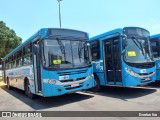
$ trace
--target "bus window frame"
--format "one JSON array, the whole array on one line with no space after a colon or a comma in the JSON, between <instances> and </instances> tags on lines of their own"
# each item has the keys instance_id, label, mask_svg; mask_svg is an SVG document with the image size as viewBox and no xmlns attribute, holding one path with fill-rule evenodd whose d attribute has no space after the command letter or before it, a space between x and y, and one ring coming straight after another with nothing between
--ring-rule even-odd
<instances>
[{"instance_id":1,"label":"bus window frame","mask_svg":"<svg viewBox=\"0 0 160 120\"><path fill-rule=\"evenodd\" d=\"M91 53L92 61L96 61L100 60L100 40L98 39L90 41L89 41L91 49ZM95 42L97 42L96 47L97 47L96 51L97 55L96 54L96 59L92 59L94 58L92 52L92 46L93 44L91 44ZM96 44L94 44L94 45L95 45Z\"/></svg>"}]
</instances>

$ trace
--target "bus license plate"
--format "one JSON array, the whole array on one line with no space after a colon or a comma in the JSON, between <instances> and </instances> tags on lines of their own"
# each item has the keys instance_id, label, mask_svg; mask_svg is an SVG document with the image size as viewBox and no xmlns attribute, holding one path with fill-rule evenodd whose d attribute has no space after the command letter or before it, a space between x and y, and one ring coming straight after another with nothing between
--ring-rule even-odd
<instances>
[{"instance_id":1,"label":"bus license plate","mask_svg":"<svg viewBox=\"0 0 160 120\"><path fill-rule=\"evenodd\" d=\"M79 83L75 84L72 84L71 87L75 87L79 86Z\"/></svg>"},{"instance_id":2,"label":"bus license plate","mask_svg":"<svg viewBox=\"0 0 160 120\"><path fill-rule=\"evenodd\" d=\"M145 81L149 81L151 79L149 78L145 78Z\"/></svg>"}]
</instances>

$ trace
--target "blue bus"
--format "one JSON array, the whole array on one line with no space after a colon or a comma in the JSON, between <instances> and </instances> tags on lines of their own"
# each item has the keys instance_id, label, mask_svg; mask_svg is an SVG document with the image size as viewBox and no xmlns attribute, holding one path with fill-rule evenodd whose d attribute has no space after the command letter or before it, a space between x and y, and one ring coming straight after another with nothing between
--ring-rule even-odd
<instances>
[{"instance_id":1,"label":"blue bus","mask_svg":"<svg viewBox=\"0 0 160 120\"><path fill-rule=\"evenodd\" d=\"M125 87L143 85L147 84L156 80L156 69L152 54L150 45L149 40L150 32L145 29L137 27L125 27L123 28L116 29L99 35L98 35L94 37L90 38L90 42L92 59L93 69L95 81L95 86L92 90L96 91L100 90L101 85L105 86L106 85L112 85Z\"/></svg>"},{"instance_id":2,"label":"blue bus","mask_svg":"<svg viewBox=\"0 0 160 120\"><path fill-rule=\"evenodd\" d=\"M94 86L94 81L93 70L91 60L91 56L90 45L87 41L89 40L88 34L85 32L74 30L69 29L47 28L42 28L36 33L4 57L3 60L4 78L7 84L8 89L14 87L25 91L25 93L28 97L33 98L35 94L46 97L53 96L57 96L61 95L91 88Z\"/></svg>"},{"instance_id":3,"label":"blue bus","mask_svg":"<svg viewBox=\"0 0 160 120\"><path fill-rule=\"evenodd\" d=\"M152 49L152 53L154 57L154 59L156 63L156 80L159 81L160 81L160 34L158 34L150 36L151 47Z\"/></svg>"}]
</instances>

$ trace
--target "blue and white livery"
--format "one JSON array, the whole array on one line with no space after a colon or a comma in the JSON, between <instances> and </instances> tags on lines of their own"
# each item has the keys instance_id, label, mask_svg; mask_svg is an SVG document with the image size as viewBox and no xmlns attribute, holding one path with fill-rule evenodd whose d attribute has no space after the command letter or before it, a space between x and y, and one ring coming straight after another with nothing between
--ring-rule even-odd
<instances>
[{"instance_id":1,"label":"blue and white livery","mask_svg":"<svg viewBox=\"0 0 160 120\"><path fill-rule=\"evenodd\" d=\"M160 34L155 34L157 35L152 35L150 38L151 45L152 49L152 53L154 57L154 59L156 63L156 81L160 81Z\"/></svg>"},{"instance_id":2,"label":"blue and white livery","mask_svg":"<svg viewBox=\"0 0 160 120\"><path fill-rule=\"evenodd\" d=\"M96 87L92 90L97 91L100 89L100 85L113 85L127 87L131 86L144 85L152 82L155 81L156 77L156 70L155 63L152 56L149 40L150 32L142 28L136 27L126 27L124 28L116 29L96 36L91 38L90 38L92 61Z\"/></svg>"},{"instance_id":3,"label":"blue and white livery","mask_svg":"<svg viewBox=\"0 0 160 120\"><path fill-rule=\"evenodd\" d=\"M63 95L63 94L75 92L81 90L85 90L93 87L94 83L93 70L91 62L90 46L88 42L89 38L87 33L81 31L66 29L46 28L41 29L35 34L19 46L16 48L3 58L4 66L4 78L7 84L8 88L15 87L25 91L26 95L28 95L32 99L35 94L40 95L45 97Z\"/></svg>"}]
</instances>

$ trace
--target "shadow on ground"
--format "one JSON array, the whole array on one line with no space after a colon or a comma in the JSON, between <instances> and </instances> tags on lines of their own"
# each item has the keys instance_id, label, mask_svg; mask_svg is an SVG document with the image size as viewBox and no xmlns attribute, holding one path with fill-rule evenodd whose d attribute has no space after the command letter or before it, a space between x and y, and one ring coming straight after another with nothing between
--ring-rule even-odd
<instances>
[{"instance_id":1,"label":"shadow on ground","mask_svg":"<svg viewBox=\"0 0 160 120\"><path fill-rule=\"evenodd\" d=\"M43 98L45 97L35 96L37 97L33 100L32 100L26 96L25 97L24 91L14 88L11 89L13 90L9 90L5 87L7 86L1 86L1 88L11 95L15 97L23 102L34 109L37 110L45 109L55 107L62 106L68 104L75 103L73 102L78 102L84 100L89 99L95 96L93 95L89 95L78 93L67 94L65 95L53 97L49 97Z\"/></svg>"},{"instance_id":2,"label":"shadow on ground","mask_svg":"<svg viewBox=\"0 0 160 120\"><path fill-rule=\"evenodd\" d=\"M19 90L14 88L11 89L13 90L8 90L5 85L4 85L0 87L11 95L15 97L23 102L29 106L36 110L46 109L48 108L57 107L69 104L76 102L83 101L81 100L86 100L91 98L94 97L95 94L100 96L104 96L109 97L120 99L126 101L128 101L128 99L138 98L141 97L155 93L158 90L155 87L151 89L149 85L149 87L135 87L131 88L123 87L119 87L111 86L103 87L100 92L82 91L84 92L79 93L65 94L67 95L52 97L45 98L43 97L37 96L36 99L32 100L26 96L25 97L24 91ZM88 94L83 94L85 93L90 93Z\"/></svg>"},{"instance_id":3,"label":"shadow on ground","mask_svg":"<svg viewBox=\"0 0 160 120\"><path fill-rule=\"evenodd\" d=\"M156 88L150 89L152 88L142 87L135 87L133 88L129 87L131 88L127 87L122 87L108 86L104 86L106 87L102 87L102 89L98 92L85 91L85 92L93 94L95 94L103 96L116 98L124 100L128 101L126 100L129 99L141 97L151 94L157 91L157 89Z\"/></svg>"}]
</instances>

